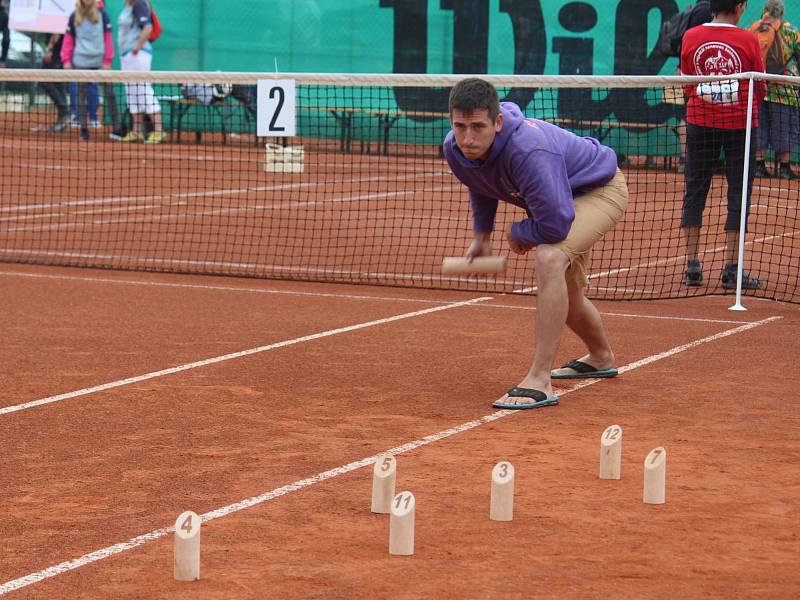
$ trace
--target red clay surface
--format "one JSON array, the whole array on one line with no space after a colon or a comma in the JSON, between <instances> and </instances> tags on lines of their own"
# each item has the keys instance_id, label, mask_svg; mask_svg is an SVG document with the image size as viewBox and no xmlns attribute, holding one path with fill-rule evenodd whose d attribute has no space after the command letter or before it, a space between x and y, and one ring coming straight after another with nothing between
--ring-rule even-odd
<instances>
[{"instance_id":1,"label":"red clay surface","mask_svg":"<svg viewBox=\"0 0 800 600\"><path fill-rule=\"evenodd\" d=\"M748 312L728 312L731 296L641 303L599 302L621 366L636 366L618 377L570 392L571 383L560 384L560 406L516 413L398 455L398 489L412 490L417 498L415 556L389 557L387 516L370 514L371 467L353 470L203 524L201 580L186 584L172 580L172 535L44 579L40 571L170 525L183 510L205 513L496 412L488 405L522 377L531 357L535 297L494 296L491 300L332 335L15 412L0 415L0 589L32 573L37 581L8 594L9 598L696 598L791 598L800 595L800 482L798 478L800 414L792 374L800 321L797 306L748 299ZM2 407L7 407L184 364L479 296L465 293L0 265ZM514 521L500 524L488 519L490 469L500 459L512 460L518 472ZM656 507L642 504L642 461L656 445L667 447L667 504ZM602 481L597 478L600 433L613 422L624 428L621 481ZM564 338L559 358L573 358L582 352L571 333ZM760 322L756 327L708 340L745 322Z\"/></svg>"}]
</instances>

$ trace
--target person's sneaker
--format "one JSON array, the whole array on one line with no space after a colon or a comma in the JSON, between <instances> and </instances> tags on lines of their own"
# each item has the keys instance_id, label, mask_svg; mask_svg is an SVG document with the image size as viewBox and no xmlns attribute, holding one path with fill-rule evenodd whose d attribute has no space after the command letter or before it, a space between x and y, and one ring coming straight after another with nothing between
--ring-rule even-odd
<instances>
[{"instance_id":1,"label":"person's sneaker","mask_svg":"<svg viewBox=\"0 0 800 600\"><path fill-rule=\"evenodd\" d=\"M735 289L737 285L737 269L736 265L726 265L723 269L721 279L723 289ZM759 278L751 276L745 272L742 273L742 289L753 290L758 290L763 288L764 284Z\"/></svg>"},{"instance_id":2,"label":"person's sneaker","mask_svg":"<svg viewBox=\"0 0 800 600\"><path fill-rule=\"evenodd\" d=\"M793 171L789 165L781 165L779 169L778 176L780 179L787 180L793 180L798 179L798 175Z\"/></svg>"},{"instance_id":3,"label":"person's sneaker","mask_svg":"<svg viewBox=\"0 0 800 600\"><path fill-rule=\"evenodd\" d=\"M72 116L69 122L70 127L74 129L80 128L80 124L76 116Z\"/></svg>"},{"instance_id":4,"label":"person's sneaker","mask_svg":"<svg viewBox=\"0 0 800 600\"><path fill-rule=\"evenodd\" d=\"M764 161L757 161L753 173L754 177L764 178L768 178L772 176L768 169L766 167Z\"/></svg>"},{"instance_id":5,"label":"person's sneaker","mask_svg":"<svg viewBox=\"0 0 800 600\"><path fill-rule=\"evenodd\" d=\"M83 126L80 130L79 136L82 141L88 141L89 139L89 133L88 128L84 127Z\"/></svg>"},{"instance_id":6,"label":"person's sneaker","mask_svg":"<svg viewBox=\"0 0 800 600\"><path fill-rule=\"evenodd\" d=\"M109 134L109 138L112 140L118 141L122 141L124 139L125 135L123 131L121 130L114 130Z\"/></svg>"},{"instance_id":7,"label":"person's sneaker","mask_svg":"<svg viewBox=\"0 0 800 600\"><path fill-rule=\"evenodd\" d=\"M144 138L141 133L131 131L121 138L121 142L131 143L135 143L144 141Z\"/></svg>"},{"instance_id":8,"label":"person's sneaker","mask_svg":"<svg viewBox=\"0 0 800 600\"><path fill-rule=\"evenodd\" d=\"M60 133L65 131L69 126L69 117L60 117L55 123L46 128L46 132L51 133Z\"/></svg>"},{"instance_id":9,"label":"person's sneaker","mask_svg":"<svg viewBox=\"0 0 800 600\"><path fill-rule=\"evenodd\" d=\"M145 141L145 144L160 144L166 140L165 136L162 132L158 131L154 131L149 133Z\"/></svg>"},{"instance_id":10,"label":"person's sneaker","mask_svg":"<svg viewBox=\"0 0 800 600\"><path fill-rule=\"evenodd\" d=\"M703 282L702 266L699 260L689 260L687 263L682 283L688 286L701 286Z\"/></svg>"},{"instance_id":11,"label":"person's sneaker","mask_svg":"<svg viewBox=\"0 0 800 600\"><path fill-rule=\"evenodd\" d=\"M90 121L90 128L97 129L101 128L103 126L102 125L99 120L95 119Z\"/></svg>"}]
</instances>

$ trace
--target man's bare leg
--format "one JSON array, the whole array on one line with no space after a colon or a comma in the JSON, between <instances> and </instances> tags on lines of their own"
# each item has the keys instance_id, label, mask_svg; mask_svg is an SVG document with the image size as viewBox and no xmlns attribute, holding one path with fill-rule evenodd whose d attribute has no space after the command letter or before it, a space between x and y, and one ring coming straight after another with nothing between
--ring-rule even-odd
<instances>
[{"instance_id":1,"label":"man's bare leg","mask_svg":"<svg viewBox=\"0 0 800 600\"><path fill-rule=\"evenodd\" d=\"M578 359L598 369L608 369L614 366L614 355L607 337L599 311L585 295L585 288L579 286L571 280L568 284L569 306L566 324L583 342L587 346L588 354ZM572 374L575 370L567 368L554 369L553 374Z\"/></svg>"},{"instance_id":2,"label":"man's bare leg","mask_svg":"<svg viewBox=\"0 0 800 600\"><path fill-rule=\"evenodd\" d=\"M539 245L536 250L535 266L538 286L537 300L535 347L533 362L526 377L517 386L539 390L549 397L552 393L550 375L568 314L568 291L565 275L569 262L567 255L561 250L549 245ZM509 404L531 402L528 398L507 397L502 402Z\"/></svg>"},{"instance_id":3,"label":"man's bare leg","mask_svg":"<svg viewBox=\"0 0 800 600\"><path fill-rule=\"evenodd\" d=\"M699 250L700 228L691 226L693 227L683 227L682 231L685 243L687 260L699 260Z\"/></svg>"},{"instance_id":4,"label":"man's bare leg","mask_svg":"<svg viewBox=\"0 0 800 600\"><path fill-rule=\"evenodd\" d=\"M724 254L725 260L725 264L738 264L738 244L739 232L737 231L725 230L725 249Z\"/></svg>"}]
</instances>

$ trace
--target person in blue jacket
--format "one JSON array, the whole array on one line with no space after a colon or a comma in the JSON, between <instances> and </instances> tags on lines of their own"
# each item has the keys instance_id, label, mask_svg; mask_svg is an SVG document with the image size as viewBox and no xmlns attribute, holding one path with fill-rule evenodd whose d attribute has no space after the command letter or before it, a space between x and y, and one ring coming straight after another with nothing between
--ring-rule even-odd
<instances>
[{"instance_id":1,"label":"person in blue jacket","mask_svg":"<svg viewBox=\"0 0 800 600\"><path fill-rule=\"evenodd\" d=\"M536 347L532 364L526 376L493 405L498 408L524 409L557 404L558 398L553 395L551 379L563 379L616 376L614 356L597 309L585 296L589 256L592 246L623 217L628 201L628 190L613 150L590 137L581 137L544 121L526 118L514 103L500 101L493 84L478 78L468 78L457 83L451 91L449 102L451 129L444 142L444 154L453 173L468 189L473 219L473 240L466 254L467 260L491 254L491 238L499 199L525 210L525 217L511 224L504 234L513 253L524 254L535 248L535 271L537 279ZM553 366L565 324L581 338L589 352L582 358L570 361L557 370Z\"/></svg>"}]
</instances>

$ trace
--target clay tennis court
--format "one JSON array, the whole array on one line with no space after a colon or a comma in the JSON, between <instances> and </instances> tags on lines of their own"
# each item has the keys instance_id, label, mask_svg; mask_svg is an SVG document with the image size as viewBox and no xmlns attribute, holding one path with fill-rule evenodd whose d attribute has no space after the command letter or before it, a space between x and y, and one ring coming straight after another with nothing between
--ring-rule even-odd
<instances>
[{"instance_id":1,"label":"clay tennis court","mask_svg":"<svg viewBox=\"0 0 800 600\"><path fill-rule=\"evenodd\" d=\"M560 406L511 414L488 407L528 367L535 299L529 297L9 265L0 268L4 340L0 354L2 381L2 593L21 598L442 597L793 597L800 587L796 464L799 458L797 397L788 378L799 331L797 307L750 299L747 313L729 312L730 296L640 303L600 303L623 372L618 379L559 385ZM387 516L370 514L371 457L397 447L398 485L418 497L415 556L389 557ZM202 524L201 580L182 584L172 579L172 535L164 530L187 508L214 518ZM515 517L509 524L488 520L490 470L501 458L512 461L517 471ZM659 444L668 449L666 505L642 504L642 461ZM597 476L600 432L614 422L624 429L621 481L600 481ZM566 360L580 352L577 339L567 336L559 354Z\"/></svg>"},{"instance_id":2,"label":"clay tennis court","mask_svg":"<svg viewBox=\"0 0 800 600\"><path fill-rule=\"evenodd\" d=\"M336 141L307 141L305 177L263 173L264 150L244 142L222 149L212 134L201 144L132 147L96 142L78 151L74 139L41 138L30 131L36 115L4 126L2 176L20 182L0 217L2 331L0 425L0 594L13 598L552 598L793 597L800 593L800 537L796 392L791 378L800 320L796 305L745 296L746 312L729 312L734 297L719 288L720 237L704 242L709 283L696 291L677 287L684 260L674 236L681 182L675 173L632 168L626 172L635 202L594 263L592 290L599 298L654 298L661 294L699 297L641 302L598 301L617 354L618 379L557 384L561 405L532 411L495 411L489 405L520 380L531 360L536 302L535 291L530 259L513 259L505 278L445 280L437 270L443 256L463 252L469 236L468 211L441 200L464 195L435 153L415 162L393 146L390 157L338 153ZM797 185L762 185L754 192L754 226L748 242L749 266L768 279L764 295L798 301ZM398 457L398 487L417 496L415 556L388 556L388 516L369 513L373 461L386 450ZM185 509L203 515L200 581L174 582L172 524ZM502 524L488 520L491 468L501 459L513 462L517 475L514 521ZM666 505L642 503L642 462L657 445L667 448ZM599 435L614 422L624 428L621 481L598 479ZM724 216L723 196L709 199L708 230L716 230ZM567 360L583 354L577 338L566 335L558 357ZM287 236L276 248L264 241L264 227L280 226ZM118 176L91 181L85 176L98 168ZM347 277L374 286L325 283ZM653 219L641 228L641 210Z\"/></svg>"}]
</instances>

